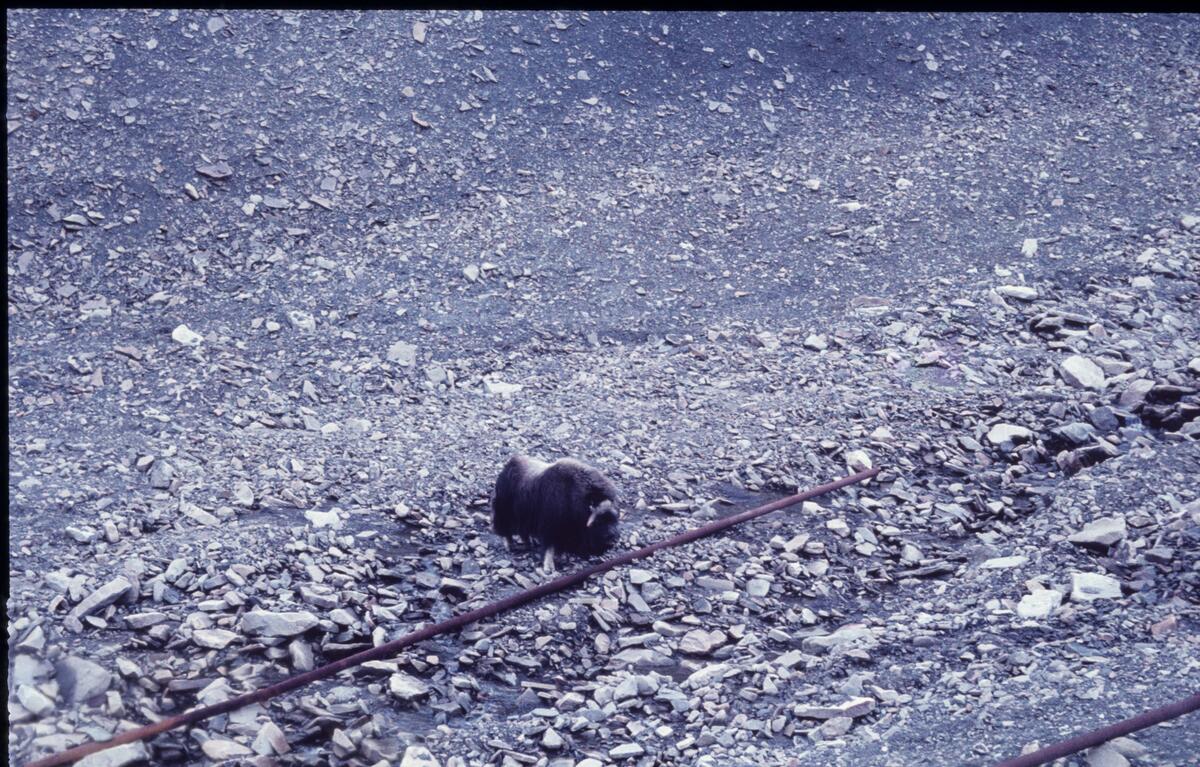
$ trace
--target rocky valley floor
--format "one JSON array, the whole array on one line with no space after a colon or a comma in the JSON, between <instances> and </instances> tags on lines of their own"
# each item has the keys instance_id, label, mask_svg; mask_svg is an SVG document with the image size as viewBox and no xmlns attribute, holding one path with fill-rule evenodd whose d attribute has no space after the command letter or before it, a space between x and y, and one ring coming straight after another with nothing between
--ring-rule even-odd
<instances>
[{"instance_id":1,"label":"rocky valley floor","mask_svg":"<svg viewBox=\"0 0 1200 767\"><path fill-rule=\"evenodd\" d=\"M1142 17L381 13L8 12L9 759L16 764L274 682L543 581L539 551L512 551L489 530L488 490L508 454L575 455L605 469L622 491L622 551L874 464L878 478L613 572L580 587L261 705L94 757L87 764L418 765L984 765L1200 690L1200 124L1197 20ZM1092 767L1200 764L1195 714L1061 762Z\"/></svg>"}]
</instances>

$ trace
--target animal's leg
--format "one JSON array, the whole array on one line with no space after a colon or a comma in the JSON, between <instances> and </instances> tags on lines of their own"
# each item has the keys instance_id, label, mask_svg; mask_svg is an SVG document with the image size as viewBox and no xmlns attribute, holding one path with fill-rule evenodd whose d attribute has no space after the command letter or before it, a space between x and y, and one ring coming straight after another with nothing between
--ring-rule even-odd
<instances>
[{"instance_id":1,"label":"animal's leg","mask_svg":"<svg viewBox=\"0 0 1200 767\"><path fill-rule=\"evenodd\" d=\"M543 572L548 575L556 572L555 563L555 552L553 546L547 546L544 553Z\"/></svg>"}]
</instances>

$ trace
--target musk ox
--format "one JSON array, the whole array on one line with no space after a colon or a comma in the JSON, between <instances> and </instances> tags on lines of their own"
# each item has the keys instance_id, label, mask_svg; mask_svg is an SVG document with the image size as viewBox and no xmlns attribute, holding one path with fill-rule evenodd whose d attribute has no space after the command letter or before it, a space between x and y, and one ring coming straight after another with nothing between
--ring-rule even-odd
<instances>
[{"instance_id":1,"label":"musk ox","mask_svg":"<svg viewBox=\"0 0 1200 767\"><path fill-rule=\"evenodd\" d=\"M618 538L617 492L615 486L597 469L571 458L564 458L550 464L522 455L514 455L506 463L497 480L492 500L493 526L496 533L506 538L511 548L515 537L520 537L526 545L539 544L545 547L543 570L553 571L555 552L560 551L586 556L600 554L611 548Z\"/></svg>"}]
</instances>

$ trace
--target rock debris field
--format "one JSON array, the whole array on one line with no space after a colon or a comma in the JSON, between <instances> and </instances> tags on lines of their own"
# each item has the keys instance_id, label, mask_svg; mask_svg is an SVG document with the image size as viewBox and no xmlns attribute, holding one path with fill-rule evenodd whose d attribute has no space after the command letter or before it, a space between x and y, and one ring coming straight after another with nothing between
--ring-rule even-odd
<instances>
[{"instance_id":1,"label":"rock debris field","mask_svg":"<svg viewBox=\"0 0 1200 767\"><path fill-rule=\"evenodd\" d=\"M489 528L488 490L510 452L579 457L603 469L621 489L623 551L874 464L877 479L771 515L270 701L86 759L85 765L791 765L984 765L1189 695L1200 680L1200 19L1151 16L8 10L7 22L9 452L8 751L14 765L242 693L394 638L542 581L540 551L511 551ZM1200 764L1200 722L1194 714L1059 762L1092 767Z\"/></svg>"}]
</instances>

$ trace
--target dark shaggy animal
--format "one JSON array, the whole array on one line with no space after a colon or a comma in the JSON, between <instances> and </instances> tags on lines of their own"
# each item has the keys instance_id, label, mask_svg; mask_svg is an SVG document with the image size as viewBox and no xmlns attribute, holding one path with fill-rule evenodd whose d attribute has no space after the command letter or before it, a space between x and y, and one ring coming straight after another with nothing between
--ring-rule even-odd
<instances>
[{"instance_id":1,"label":"dark shaggy animal","mask_svg":"<svg viewBox=\"0 0 1200 767\"><path fill-rule=\"evenodd\" d=\"M604 552L616 542L618 534L617 492L615 486L598 470L574 459L564 458L550 464L522 455L513 455L505 465L496 482L492 503L494 531L507 538L511 547L514 537L519 537L528 545L534 541L546 547L544 570L552 570L556 550L582 555L596 555Z\"/></svg>"}]
</instances>

